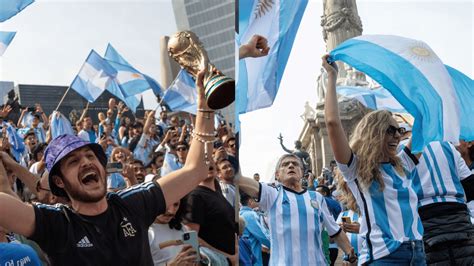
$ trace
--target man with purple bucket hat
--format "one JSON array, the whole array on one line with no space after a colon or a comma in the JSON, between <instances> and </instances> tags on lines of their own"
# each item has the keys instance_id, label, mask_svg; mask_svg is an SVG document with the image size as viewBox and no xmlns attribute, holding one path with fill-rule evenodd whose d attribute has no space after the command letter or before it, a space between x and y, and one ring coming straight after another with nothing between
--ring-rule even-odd
<instances>
[{"instance_id":1,"label":"man with purple bucket hat","mask_svg":"<svg viewBox=\"0 0 474 266\"><path fill-rule=\"evenodd\" d=\"M45 153L46 166L49 173L49 182L52 193L57 196L69 197L71 206L58 204L54 206L40 204L34 205L24 203L5 193L0 191L0 226L8 230L25 236L37 242L48 254L55 265L153 265L148 242L148 228L158 215L165 213L167 204L177 202L194 188L206 177L211 154L206 153L212 149L214 115L207 105L202 82L205 70L198 74L196 83L198 90L198 110L193 138L186 162L184 167L155 181L143 183L115 193L106 193L106 156L100 145L86 141L74 135L61 135L50 143ZM0 161L9 170L17 167L12 160L8 161Z\"/></svg>"}]
</instances>

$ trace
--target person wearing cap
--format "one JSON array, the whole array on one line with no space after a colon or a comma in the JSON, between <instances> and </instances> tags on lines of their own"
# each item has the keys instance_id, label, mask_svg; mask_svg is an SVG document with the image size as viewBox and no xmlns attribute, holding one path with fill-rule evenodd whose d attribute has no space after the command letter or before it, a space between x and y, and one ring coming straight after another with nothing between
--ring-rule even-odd
<instances>
[{"instance_id":1,"label":"person wearing cap","mask_svg":"<svg viewBox=\"0 0 474 266\"><path fill-rule=\"evenodd\" d=\"M195 129L187 161L183 168L159 179L155 182L150 182L134 186L119 193L106 193L106 175L105 166L107 161L103 149L97 144L89 142L72 135L61 135L52 141L45 153L46 168L49 172L50 190L55 196L67 196L71 201L70 207L61 204L53 206L40 204L32 205L20 201L4 192L0 192L0 225L8 230L25 236L37 242L49 255L55 265L153 265L148 242L148 228L158 215L165 213L168 204L178 201L193 189L206 177L210 158L206 151L211 149L214 119L213 110L209 109L205 100L203 80L206 71L200 71L195 84L198 89L198 105ZM9 170L19 167L17 164L1 160Z\"/></svg>"}]
</instances>

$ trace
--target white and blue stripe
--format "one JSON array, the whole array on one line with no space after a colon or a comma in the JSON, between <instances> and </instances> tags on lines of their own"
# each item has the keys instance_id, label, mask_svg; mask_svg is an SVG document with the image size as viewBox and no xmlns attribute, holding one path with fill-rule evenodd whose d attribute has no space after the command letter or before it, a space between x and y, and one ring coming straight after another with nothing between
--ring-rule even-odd
<instances>
[{"instance_id":1,"label":"white and blue stripe","mask_svg":"<svg viewBox=\"0 0 474 266\"><path fill-rule=\"evenodd\" d=\"M182 111L187 112L192 114L196 114L197 110L197 91L195 86L195 82L189 73L185 70L181 69L176 78L165 92L163 97L163 101L166 102L172 111Z\"/></svg>"},{"instance_id":2,"label":"white and blue stripe","mask_svg":"<svg viewBox=\"0 0 474 266\"><path fill-rule=\"evenodd\" d=\"M321 232L325 227L331 236L337 234L340 230L329 211L323 197L319 194L313 191L305 191L298 193L292 191L281 186L275 188L262 183L259 208L268 213L271 246L272 252L270 258L270 265L327 265L322 248Z\"/></svg>"},{"instance_id":3,"label":"white and blue stripe","mask_svg":"<svg viewBox=\"0 0 474 266\"><path fill-rule=\"evenodd\" d=\"M361 224L360 233L363 239L362 248L359 252L359 263L364 263L372 259L376 260L385 256L393 252L400 246L402 242L412 240L421 240L423 235L423 227L417 211L417 196L412 186L412 176L400 176L392 165L388 163L381 164L380 169L385 187L382 192L378 183L374 181L368 189L359 188L357 169L358 159L356 155L353 155L352 160L349 166L337 163L361 210ZM399 155L405 171L409 173L413 171L415 166L411 158L403 150Z\"/></svg>"},{"instance_id":4,"label":"white and blue stripe","mask_svg":"<svg viewBox=\"0 0 474 266\"><path fill-rule=\"evenodd\" d=\"M13 39L16 33L17 32L8 32L0 31L0 56L2 56L9 45Z\"/></svg>"},{"instance_id":5,"label":"white and blue stripe","mask_svg":"<svg viewBox=\"0 0 474 266\"><path fill-rule=\"evenodd\" d=\"M452 77L443 63L427 44L421 41L396 36L384 35L364 35L345 41L330 53L332 60L340 60L365 73L388 90L398 101L415 119L413 127L413 152L421 152L428 143L437 140L458 143L460 134L460 104L453 83Z\"/></svg>"},{"instance_id":6,"label":"white and blue stripe","mask_svg":"<svg viewBox=\"0 0 474 266\"><path fill-rule=\"evenodd\" d=\"M464 178L469 177L471 173L465 162L459 153L453 145L447 142L431 142L425 148L419 160L419 163L416 168L415 177L413 181L414 188L417 193L420 207L433 203L448 202L456 202L465 204L464 191L461 182Z\"/></svg>"},{"instance_id":7,"label":"white and blue stripe","mask_svg":"<svg viewBox=\"0 0 474 266\"><path fill-rule=\"evenodd\" d=\"M392 112L403 113L407 113L407 112L390 93L389 91L382 87L374 89L370 89L365 87L351 86L337 86L337 93L345 97L350 98L355 98L366 107L370 109L377 110L387 110Z\"/></svg>"},{"instance_id":8,"label":"white and blue stripe","mask_svg":"<svg viewBox=\"0 0 474 266\"><path fill-rule=\"evenodd\" d=\"M239 38L238 43L245 44L256 34L263 36L267 39L270 50L268 55L260 58L248 58L239 60L239 70L237 94L237 112L241 114L266 107L272 105L278 91L279 87L292 47L294 40L305 9L309 0L274 0L269 4L264 7L261 1L253 0L247 1L239 1L239 8L242 12L239 15Z\"/></svg>"}]
</instances>

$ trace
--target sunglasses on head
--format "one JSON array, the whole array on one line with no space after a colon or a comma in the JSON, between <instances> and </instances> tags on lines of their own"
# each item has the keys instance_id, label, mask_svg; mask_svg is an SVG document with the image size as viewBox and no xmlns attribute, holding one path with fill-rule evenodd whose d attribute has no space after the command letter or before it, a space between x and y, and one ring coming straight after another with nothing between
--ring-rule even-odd
<instances>
[{"instance_id":1,"label":"sunglasses on head","mask_svg":"<svg viewBox=\"0 0 474 266\"><path fill-rule=\"evenodd\" d=\"M402 135L406 133L406 129L402 127L398 127L398 128L392 125L391 125L387 128L386 133L392 136L394 136L397 131L398 131L399 134Z\"/></svg>"}]
</instances>

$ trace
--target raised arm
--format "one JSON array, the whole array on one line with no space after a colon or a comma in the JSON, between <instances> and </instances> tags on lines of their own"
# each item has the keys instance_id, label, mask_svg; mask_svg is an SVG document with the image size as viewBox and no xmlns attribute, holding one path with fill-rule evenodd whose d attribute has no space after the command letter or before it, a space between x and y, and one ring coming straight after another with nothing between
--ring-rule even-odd
<instances>
[{"instance_id":1,"label":"raised arm","mask_svg":"<svg viewBox=\"0 0 474 266\"><path fill-rule=\"evenodd\" d=\"M253 198L258 198L259 194L260 184L255 180L251 178L242 176L240 170L239 171L236 175L234 181L238 183L240 189Z\"/></svg>"},{"instance_id":2,"label":"raised arm","mask_svg":"<svg viewBox=\"0 0 474 266\"><path fill-rule=\"evenodd\" d=\"M293 153L293 151L286 148L283 143L283 137L281 133L280 134L278 138L280 140L280 144L283 150L288 153Z\"/></svg>"},{"instance_id":3,"label":"raised arm","mask_svg":"<svg viewBox=\"0 0 474 266\"><path fill-rule=\"evenodd\" d=\"M165 176L157 180L162 189L166 203L177 202L196 187L202 180L206 178L209 166L206 162L212 161L212 142L203 143L213 138L214 134L214 112L209 109L205 97L203 79L207 71L203 70L198 73L196 81L196 86L198 90L197 112L196 123L192 140L191 140L189 152L184 167Z\"/></svg>"},{"instance_id":4,"label":"raised arm","mask_svg":"<svg viewBox=\"0 0 474 266\"><path fill-rule=\"evenodd\" d=\"M149 129L151 126L153 122L154 124L155 118L155 111L150 111L147 116L146 119L145 124L143 129L143 133L149 135Z\"/></svg>"},{"instance_id":5,"label":"raised arm","mask_svg":"<svg viewBox=\"0 0 474 266\"><path fill-rule=\"evenodd\" d=\"M33 194L37 194L36 186L38 181L40 177L35 175L30 172L24 167L19 164L11 158L8 154L4 152L0 152L0 161L3 163L4 167L10 171L15 173L15 176L17 176Z\"/></svg>"},{"instance_id":6,"label":"raised arm","mask_svg":"<svg viewBox=\"0 0 474 266\"><path fill-rule=\"evenodd\" d=\"M89 106L89 102L87 102L86 106L83 111L80 118L79 117L79 121L80 121L82 122L84 118L87 113Z\"/></svg>"},{"instance_id":7,"label":"raised arm","mask_svg":"<svg viewBox=\"0 0 474 266\"><path fill-rule=\"evenodd\" d=\"M36 112L41 114L41 118L43 119L43 127L45 130L48 129L49 124L49 120L47 115L45 114L43 109L42 108L40 104L37 104L36 107Z\"/></svg>"},{"instance_id":8,"label":"raised arm","mask_svg":"<svg viewBox=\"0 0 474 266\"><path fill-rule=\"evenodd\" d=\"M0 226L12 232L28 237L33 234L35 226L35 219L34 210L32 206L21 201L16 197L13 196L14 194L9 184L6 171L1 160L0 161Z\"/></svg>"},{"instance_id":9,"label":"raised arm","mask_svg":"<svg viewBox=\"0 0 474 266\"><path fill-rule=\"evenodd\" d=\"M325 100L325 121L328 132L329 139L336 161L346 164L349 163L352 153L340 119L336 91L337 67L335 63L329 64L327 61L330 55L325 55L322 59L322 65L327 72L328 78L327 90Z\"/></svg>"}]
</instances>

